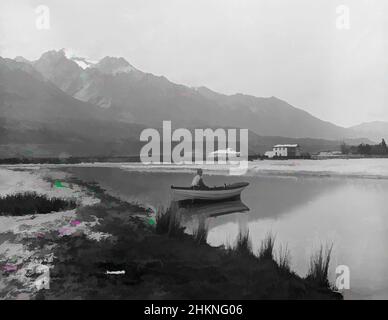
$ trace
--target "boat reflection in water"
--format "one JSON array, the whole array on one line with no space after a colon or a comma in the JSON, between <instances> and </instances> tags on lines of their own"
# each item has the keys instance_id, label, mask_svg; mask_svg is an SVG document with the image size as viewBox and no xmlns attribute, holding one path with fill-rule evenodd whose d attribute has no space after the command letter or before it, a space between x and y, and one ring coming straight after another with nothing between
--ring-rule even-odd
<instances>
[{"instance_id":1,"label":"boat reflection in water","mask_svg":"<svg viewBox=\"0 0 388 320\"><path fill-rule=\"evenodd\" d=\"M203 202L199 203L183 202L175 202L179 209L182 219L182 223L188 233L192 233L198 226L201 220L205 220L205 221L209 228L209 230L225 223L225 221L236 222L236 215L245 214L250 210L240 199L236 200L217 202ZM246 220L240 218L239 221Z\"/></svg>"}]
</instances>

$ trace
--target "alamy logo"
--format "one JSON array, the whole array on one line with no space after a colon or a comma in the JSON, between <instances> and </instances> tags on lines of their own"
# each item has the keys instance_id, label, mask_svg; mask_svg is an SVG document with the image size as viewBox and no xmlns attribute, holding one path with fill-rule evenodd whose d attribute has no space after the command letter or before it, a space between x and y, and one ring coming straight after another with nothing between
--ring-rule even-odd
<instances>
[{"instance_id":1,"label":"alamy logo","mask_svg":"<svg viewBox=\"0 0 388 320\"><path fill-rule=\"evenodd\" d=\"M335 271L336 275L336 288L339 290L349 290L350 288L350 270L348 266L344 265L338 265Z\"/></svg>"},{"instance_id":2,"label":"alamy logo","mask_svg":"<svg viewBox=\"0 0 388 320\"><path fill-rule=\"evenodd\" d=\"M194 136L190 130L182 128L172 131L171 121L163 121L162 138L158 130L151 128L146 129L141 132L140 141L149 142L141 148L140 159L142 163L147 164L157 163L170 164L172 163L177 164L226 164L230 165L229 172L232 175L242 175L246 173L248 169L248 129L239 129L239 137L236 129L195 129ZM217 140L217 150L215 150L216 142ZM239 144L239 151L236 150Z\"/></svg>"},{"instance_id":3,"label":"alamy logo","mask_svg":"<svg viewBox=\"0 0 388 320\"><path fill-rule=\"evenodd\" d=\"M39 30L49 30L50 28L50 10L47 6L43 5L39 5L35 10L36 15L37 13L36 24L36 28Z\"/></svg>"},{"instance_id":4,"label":"alamy logo","mask_svg":"<svg viewBox=\"0 0 388 320\"><path fill-rule=\"evenodd\" d=\"M337 29L342 30L349 30L350 28L350 10L348 6L344 5L341 5L336 8L337 17L336 21L336 25Z\"/></svg>"}]
</instances>

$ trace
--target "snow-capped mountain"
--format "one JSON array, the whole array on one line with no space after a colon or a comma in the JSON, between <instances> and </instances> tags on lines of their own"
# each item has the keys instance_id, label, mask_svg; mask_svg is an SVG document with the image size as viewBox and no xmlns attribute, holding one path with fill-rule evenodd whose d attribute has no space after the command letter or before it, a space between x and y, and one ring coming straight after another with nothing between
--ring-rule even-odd
<instances>
[{"instance_id":1,"label":"snow-capped mountain","mask_svg":"<svg viewBox=\"0 0 388 320\"><path fill-rule=\"evenodd\" d=\"M104 58L94 65L93 67L97 68L98 70L104 74L116 75L120 73L129 73L133 71L135 71L133 72L139 71L130 64L124 58L120 57L121 58L109 57L104 57Z\"/></svg>"},{"instance_id":2,"label":"snow-capped mountain","mask_svg":"<svg viewBox=\"0 0 388 320\"><path fill-rule=\"evenodd\" d=\"M276 98L261 98L239 94L229 96L220 94L205 88L192 88L172 83L168 79L141 72L123 58L106 57L95 63L89 63L86 68L86 59L78 58L68 58L64 50L44 53L40 59L34 62L36 69L61 89L79 100L92 103L109 110L112 115L122 121L138 123L155 126L160 125L163 120L170 120L178 126L224 126L245 127L261 135L339 139L347 137L346 129L321 120L304 111ZM84 63L81 68L80 61Z\"/></svg>"},{"instance_id":3,"label":"snow-capped mountain","mask_svg":"<svg viewBox=\"0 0 388 320\"><path fill-rule=\"evenodd\" d=\"M78 64L78 66L82 68L83 69L89 68L94 66L97 63L94 61L88 60L87 58L77 57L72 57L71 60Z\"/></svg>"},{"instance_id":4,"label":"snow-capped mountain","mask_svg":"<svg viewBox=\"0 0 388 320\"><path fill-rule=\"evenodd\" d=\"M92 62L88 59L73 56L69 58L64 50L46 52L37 61L29 61L21 57L13 60L0 58L0 129L3 148L7 148L8 152L15 146L20 146L28 142L33 143L51 154L66 148L70 154L125 154L138 152L140 130L145 127L160 127L163 120L171 120L174 127L201 128L230 127L250 129L250 146L257 152L265 151L274 143L303 143L310 150L317 151L320 147L330 148L340 145L341 139L364 136L352 129L348 129L323 121L300 109L296 108L277 98L260 98L241 94L223 95L203 87L193 88L173 83L164 77L142 72L131 65L123 58L106 57L97 62Z\"/></svg>"}]
</instances>

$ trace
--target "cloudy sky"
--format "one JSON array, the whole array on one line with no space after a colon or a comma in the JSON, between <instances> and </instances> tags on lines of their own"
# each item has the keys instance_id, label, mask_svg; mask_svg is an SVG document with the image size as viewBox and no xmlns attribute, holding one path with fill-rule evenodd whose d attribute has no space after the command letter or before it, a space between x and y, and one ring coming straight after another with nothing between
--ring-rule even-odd
<instances>
[{"instance_id":1,"label":"cloudy sky","mask_svg":"<svg viewBox=\"0 0 388 320\"><path fill-rule=\"evenodd\" d=\"M259 96L276 96L323 119L340 125L349 126L362 122L378 120L388 121L388 39L388 0L174 0L1 0L0 7L0 56L12 58L19 55L36 60L46 50L68 48L78 55L97 60L104 56L123 56L132 64L143 71L165 76L174 82L192 86L206 86L221 93L231 94L239 92ZM50 30L39 30L35 27L38 15L34 12L38 5L46 5L50 10ZM340 14L335 11L341 4L349 7L350 29L338 29L337 24Z\"/></svg>"}]
</instances>

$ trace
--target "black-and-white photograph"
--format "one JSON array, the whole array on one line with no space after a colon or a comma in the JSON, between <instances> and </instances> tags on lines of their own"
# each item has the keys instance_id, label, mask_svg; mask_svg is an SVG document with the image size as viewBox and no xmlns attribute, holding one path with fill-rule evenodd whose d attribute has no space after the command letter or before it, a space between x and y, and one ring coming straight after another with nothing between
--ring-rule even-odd
<instances>
[{"instance_id":1,"label":"black-and-white photograph","mask_svg":"<svg viewBox=\"0 0 388 320\"><path fill-rule=\"evenodd\" d=\"M388 1L379 0L1 0L0 5L0 300L143 300L148 301L209 300L208 309L163 307L150 303L140 312L150 316L205 315L244 315L244 306L232 301L261 300L388 300L388 145ZM225 305L211 305L212 301L228 300Z\"/></svg>"}]
</instances>

